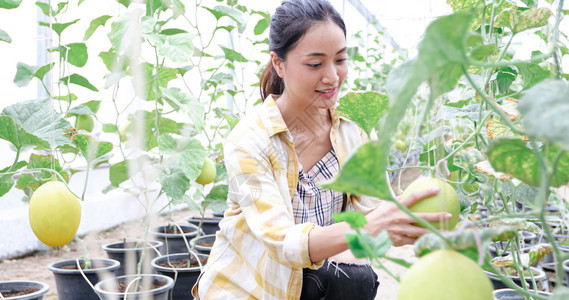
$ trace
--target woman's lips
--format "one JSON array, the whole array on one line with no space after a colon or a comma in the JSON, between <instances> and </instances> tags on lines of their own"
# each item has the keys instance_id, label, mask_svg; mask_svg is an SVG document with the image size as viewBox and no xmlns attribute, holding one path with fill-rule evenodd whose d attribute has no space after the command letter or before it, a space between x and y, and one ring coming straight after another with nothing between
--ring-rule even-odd
<instances>
[{"instance_id":1,"label":"woman's lips","mask_svg":"<svg viewBox=\"0 0 569 300\"><path fill-rule=\"evenodd\" d=\"M321 96L326 98L330 98L334 96L336 93L337 89L336 87L334 88L322 90L316 90L317 93Z\"/></svg>"}]
</instances>

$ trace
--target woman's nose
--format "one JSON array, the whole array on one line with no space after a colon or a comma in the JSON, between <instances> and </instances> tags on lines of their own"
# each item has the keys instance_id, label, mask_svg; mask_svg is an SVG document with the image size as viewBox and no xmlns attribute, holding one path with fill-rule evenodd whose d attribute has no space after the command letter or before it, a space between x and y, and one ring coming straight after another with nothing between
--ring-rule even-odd
<instances>
[{"instance_id":1,"label":"woman's nose","mask_svg":"<svg viewBox=\"0 0 569 300\"><path fill-rule=\"evenodd\" d=\"M322 82L328 84L336 84L339 79L338 73L338 69L333 65L326 67L322 78Z\"/></svg>"}]
</instances>

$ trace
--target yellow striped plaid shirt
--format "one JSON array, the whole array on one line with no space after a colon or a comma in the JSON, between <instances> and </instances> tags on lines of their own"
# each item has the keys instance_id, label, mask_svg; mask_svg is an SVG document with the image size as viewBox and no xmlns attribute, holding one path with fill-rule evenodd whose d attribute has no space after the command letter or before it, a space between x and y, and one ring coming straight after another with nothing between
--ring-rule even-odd
<instances>
[{"instance_id":1,"label":"yellow striped plaid shirt","mask_svg":"<svg viewBox=\"0 0 569 300\"><path fill-rule=\"evenodd\" d=\"M229 135L224 144L224 156L229 179L228 209L217 233L216 240L207 263L198 282L193 288L193 296L202 299L299 299L302 286L302 269L306 267L316 269L324 262L311 263L308 250L308 234L315 225L311 223L295 224L293 215L292 202L298 182L299 164L292 137L282 117L273 97L269 96L258 109L241 120ZM332 121L330 136L333 148L337 154L340 165L352 151L367 140L367 135L353 122L338 115L334 108L330 110ZM378 205L380 200L370 197L350 197L351 206L356 210L366 213Z\"/></svg>"}]
</instances>

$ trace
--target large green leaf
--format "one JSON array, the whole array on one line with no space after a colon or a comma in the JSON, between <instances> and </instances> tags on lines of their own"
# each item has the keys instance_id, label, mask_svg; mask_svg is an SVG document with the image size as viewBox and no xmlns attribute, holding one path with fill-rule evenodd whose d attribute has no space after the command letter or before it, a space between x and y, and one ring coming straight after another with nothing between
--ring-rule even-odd
<instances>
[{"instance_id":1,"label":"large green leaf","mask_svg":"<svg viewBox=\"0 0 569 300\"><path fill-rule=\"evenodd\" d=\"M167 161L164 163L171 165L180 167L184 173L189 179L194 180L198 177L201 172L201 169L207 156L205 148L201 145L200 141L194 138L188 138L177 140L168 135L161 135L158 139L158 144L160 152L161 152L168 156Z\"/></svg>"},{"instance_id":2,"label":"large green leaf","mask_svg":"<svg viewBox=\"0 0 569 300\"><path fill-rule=\"evenodd\" d=\"M184 34L178 34L171 36L165 36L165 43L157 45L159 55L163 56L175 62L183 63L188 61L194 53L194 48L192 42L193 35L188 33Z\"/></svg>"},{"instance_id":3,"label":"large green leaf","mask_svg":"<svg viewBox=\"0 0 569 300\"><path fill-rule=\"evenodd\" d=\"M0 30L0 41L7 42L7 43L11 43L12 41L11 37L8 34L8 33L1 29Z\"/></svg>"},{"instance_id":4,"label":"large green leaf","mask_svg":"<svg viewBox=\"0 0 569 300\"><path fill-rule=\"evenodd\" d=\"M522 64L515 65L523 81L523 88L524 90L529 88L551 76L551 73L537 64L531 63L526 63Z\"/></svg>"},{"instance_id":5,"label":"large green leaf","mask_svg":"<svg viewBox=\"0 0 569 300\"><path fill-rule=\"evenodd\" d=\"M107 20L111 18L111 16L107 15L103 15L99 17L92 20L91 20L89 28L86 31L84 36L84 40L88 40L97 29L99 26L103 26L105 25Z\"/></svg>"},{"instance_id":6,"label":"large green leaf","mask_svg":"<svg viewBox=\"0 0 569 300\"><path fill-rule=\"evenodd\" d=\"M23 101L7 107L2 112L0 118L0 138L7 140L13 144L16 148L20 148L25 145L31 145L43 148L55 147L66 144L70 144L70 139L62 134L67 130L73 126L54 110L48 101L42 100L31 100L29 101Z\"/></svg>"},{"instance_id":7,"label":"large green leaf","mask_svg":"<svg viewBox=\"0 0 569 300\"><path fill-rule=\"evenodd\" d=\"M22 0L0 0L0 8L7 9L11 9L16 8L21 4Z\"/></svg>"},{"instance_id":8,"label":"large green leaf","mask_svg":"<svg viewBox=\"0 0 569 300\"><path fill-rule=\"evenodd\" d=\"M340 99L339 103L338 112L347 118L355 122L369 135L371 131L380 119L387 111L389 107L389 100L387 95L378 92L368 91L370 92L358 93L350 92Z\"/></svg>"},{"instance_id":9,"label":"large green leaf","mask_svg":"<svg viewBox=\"0 0 569 300\"><path fill-rule=\"evenodd\" d=\"M38 168L49 169L53 170L52 172L46 171L42 171L22 174L17 180L16 187L23 190L30 189L34 191L40 186L46 182L53 180L55 176L53 172L54 171L60 174L68 183L69 179L69 175L67 172L63 171L58 160L53 157L53 155L43 155L31 154L29 161L27 165L27 169L33 169Z\"/></svg>"},{"instance_id":10,"label":"large green leaf","mask_svg":"<svg viewBox=\"0 0 569 300\"><path fill-rule=\"evenodd\" d=\"M539 186L540 180L539 164L534 152L526 146L524 141L514 138L501 138L489 147L488 154L488 158L492 166L495 170L509 174L532 186ZM561 157L553 175L551 186L557 187L566 184L569 180L569 153L565 152ZM558 146L552 145L546 157L549 161L553 161L559 149Z\"/></svg>"},{"instance_id":11,"label":"large green leaf","mask_svg":"<svg viewBox=\"0 0 569 300\"><path fill-rule=\"evenodd\" d=\"M569 85L564 80L549 80L537 84L523 94L518 105L518 109L521 113L523 124L528 135L540 139L559 144L566 150L569 151L569 136L568 132L569 126L569 103L568 99L569 93Z\"/></svg>"},{"instance_id":12,"label":"large green leaf","mask_svg":"<svg viewBox=\"0 0 569 300\"><path fill-rule=\"evenodd\" d=\"M178 70L176 69L163 67L159 69L158 74L156 73L156 69L154 65L148 63L144 63L140 66L142 70L144 83L143 88L143 94L139 96L146 100L152 100L158 99L160 104L162 100L161 88L166 88L170 81L177 78Z\"/></svg>"},{"instance_id":13,"label":"large green leaf","mask_svg":"<svg viewBox=\"0 0 569 300\"><path fill-rule=\"evenodd\" d=\"M183 198L184 195L190 186L189 180L181 169L176 167L163 169L159 176L159 180L166 195L175 200L179 200Z\"/></svg>"},{"instance_id":14,"label":"large green leaf","mask_svg":"<svg viewBox=\"0 0 569 300\"><path fill-rule=\"evenodd\" d=\"M158 130L160 135L170 133L179 134L181 129L185 125L182 123L178 123L170 119L163 117L158 117L159 125L156 127L156 116L154 111L151 112L147 111L137 111L133 119L126 128L126 133L135 133L137 124L140 120L142 122L139 124L143 126L142 131L143 135L142 146L145 151L150 150L157 146L156 131Z\"/></svg>"},{"instance_id":15,"label":"large green leaf","mask_svg":"<svg viewBox=\"0 0 569 300\"><path fill-rule=\"evenodd\" d=\"M64 77L60 79L60 82L66 85L70 83L81 86L93 91L98 92L99 90L93 85L84 77L78 74L72 74L72 75Z\"/></svg>"},{"instance_id":16,"label":"large green leaf","mask_svg":"<svg viewBox=\"0 0 569 300\"><path fill-rule=\"evenodd\" d=\"M130 178L128 170L128 160L123 160L123 161L113 164L109 169L109 175L110 181L112 186L118 187L121 183L129 179Z\"/></svg>"},{"instance_id":17,"label":"large green leaf","mask_svg":"<svg viewBox=\"0 0 569 300\"><path fill-rule=\"evenodd\" d=\"M357 150L342 167L340 172L331 183L324 184L323 187L358 195L365 195L374 196L383 199L393 199L386 174L386 167L381 168L381 164L378 164L378 158L387 157L388 153L384 153L385 149L378 141L371 141L359 147Z\"/></svg>"},{"instance_id":18,"label":"large green leaf","mask_svg":"<svg viewBox=\"0 0 569 300\"><path fill-rule=\"evenodd\" d=\"M188 114L190 118L194 123L194 127L200 130L205 127L204 115L205 109L203 105L194 97L182 91L178 88L161 88L162 95L163 95L168 103L176 110L180 109Z\"/></svg>"},{"instance_id":19,"label":"large green leaf","mask_svg":"<svg viewBox=\"0 0 569 300\"><path fill-rule=\"evenodd\" d=\"M102 141L98 141L96 137L86 134L78 133L73 135L72 140L73 144L78 148L87 161L89 163L102 156L110 152L113 147L111 143Z\"/></svg>"},{"instance_id":20,"label":"large green leaf","mask_svg":"<svg viewBox=\"0 0 569 300\"><path fill-rule=\"evenodd\" d=\"M551 11L546 8L531 8L522 10L518 9L507 9L501 12L497 17L495 21L495 27L507 27L511 29L514 34L527 30L532 28L541 27L547 24L548 20L551 15Z\"/></svg>"}]
</instances>

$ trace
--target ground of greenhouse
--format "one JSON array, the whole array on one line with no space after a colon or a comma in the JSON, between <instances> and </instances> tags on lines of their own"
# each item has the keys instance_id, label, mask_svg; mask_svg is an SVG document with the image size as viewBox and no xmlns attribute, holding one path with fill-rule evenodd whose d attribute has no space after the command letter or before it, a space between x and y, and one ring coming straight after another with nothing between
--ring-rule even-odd
<instances>
[{"instance_id":1,"label":"ground of greenhouse","mask_svg":"<svg viewBox=\"0 0 569 300\"><path fill-rule=\"evenodd\" d=\"M0 281L9 280L31 280L45 282L50 286L49 292L44 296L43 300L58 300L54 276L52 272L48 270L47 265L65 259L75 259L86 255L83 245L74 241L68 245L58 248L49 248L44 251L39 251L20 258L5 260L0 262ZM142 225L142 220L134 220L104 231L94 232L89 233L81 238L87 248L88 254L91 258L107 258L106 253L102 250L102 246L109 243L120 241L125 237L142 238L143 234ZM396 299L398 284L396 280L390 277L384 271L376 270L380 283L376 299L381 299L385 300ZM180 224L187 224L186 218L199 215L197 212L193 212L188 209L173 212L171 216L157 216L151 222L157 226L165 224L172 220ZM388 255L393 257L408 258L413 256L412 246L391 248ZM396 275L404 274L405 269L388 261L383 261L385 266ZM405 188L414 176L405 176L402 181L401 188Z\"/></svg>"}]
</instances>

